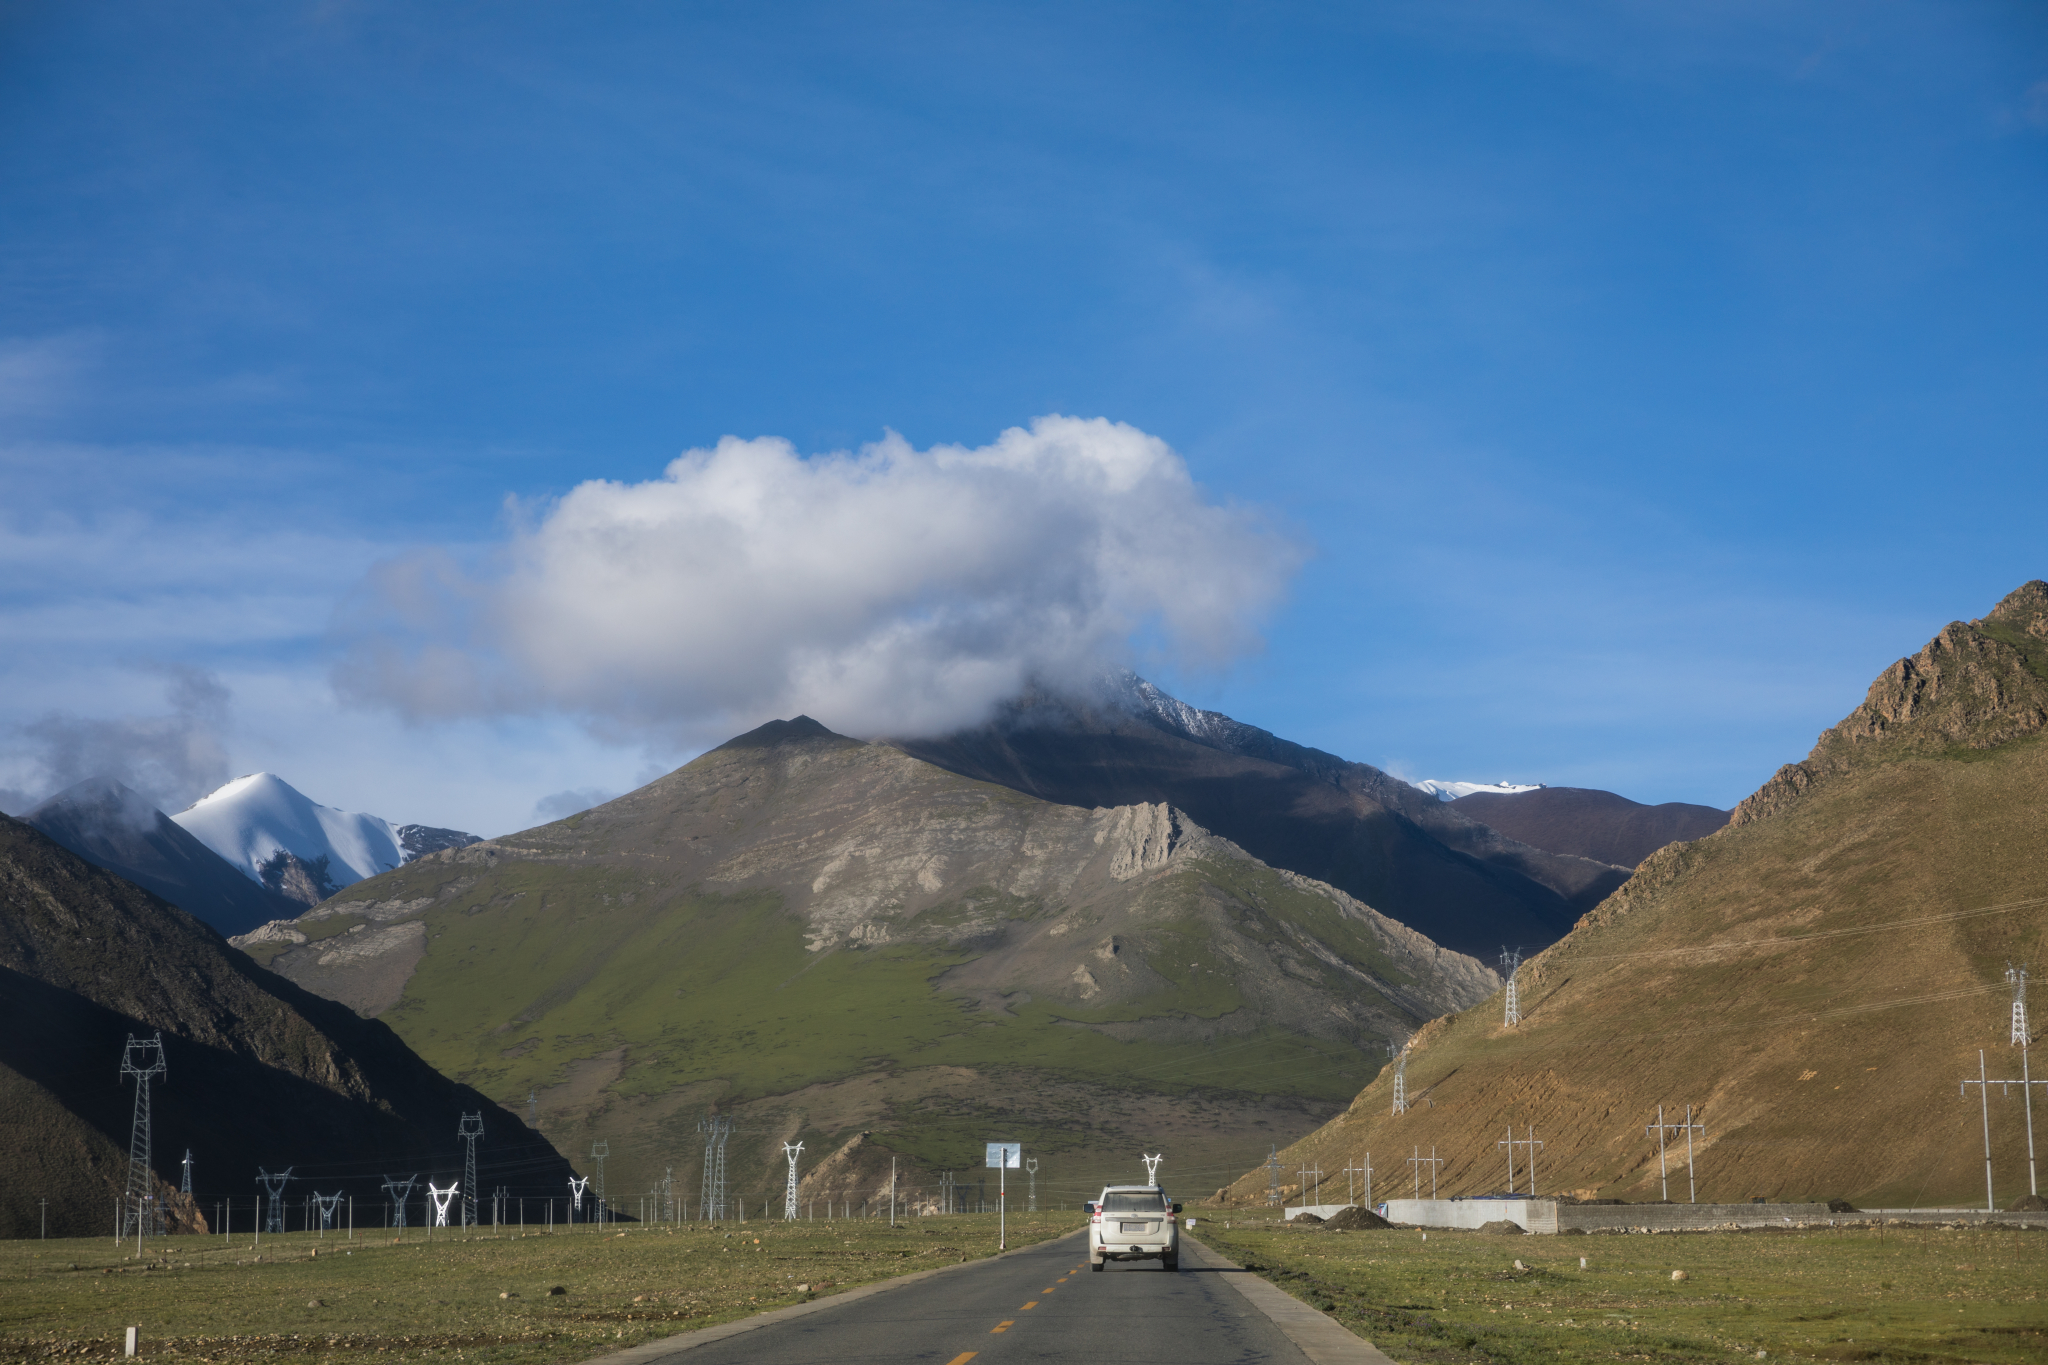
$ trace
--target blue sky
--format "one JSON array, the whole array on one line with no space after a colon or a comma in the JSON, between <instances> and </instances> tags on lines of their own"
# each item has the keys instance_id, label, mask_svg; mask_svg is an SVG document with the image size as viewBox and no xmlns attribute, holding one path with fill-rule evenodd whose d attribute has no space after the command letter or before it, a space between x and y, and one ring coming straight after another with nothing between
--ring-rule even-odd
<instances>
[{"instance_id":1,"label":"blue sky","mask_svg":"<svg viewBox=\"0 0 2048 1365\"><path fill-rule=\"evenodd\" d=\"M216 772L271 768L321 802L495 834L525 825L553 793L619 791L682 758L745 708L657 716L546 685L476 689L440 709L350 682L349 663L389 621L391 566L449 565L448 597L526 619L504 565L579 484L659 482L670 460L728 436L780 438L808 458L881 442L979 449L1049 413L1126 424L1177 451L1210 510L1261 524L1268 552L1191 537L1165 577L1248 582L1259 644L1192 650L1139 594L1126 658L1187 699L1407 776L1605 786L1636 798L1733 804L1853 706L1884 665L2048 567L2040 516L2048 469L2048 12L2036 4L738 5L106 5L0 5L0 808L14 809L83 767L120 767L170 799ZM452 658L504 654L468 617L412 625ZM927 583L958 612L982 589Z\"/></svg>"}]
</instances>

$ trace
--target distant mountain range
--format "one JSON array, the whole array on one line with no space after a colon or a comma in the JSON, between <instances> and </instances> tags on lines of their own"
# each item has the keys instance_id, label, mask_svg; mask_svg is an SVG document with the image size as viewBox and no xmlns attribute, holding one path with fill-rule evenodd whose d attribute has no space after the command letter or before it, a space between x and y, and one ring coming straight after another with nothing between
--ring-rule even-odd
<instances>
[{"instance_id":1,"label":"distant mountain range","mask_svg":"<svg viewBox=\"0 0 2048 1365\"><path fill-rule=\"evenodd\" d=\"M1786 765L1707 837L1663 847L1564 940L1524 964L1518 982L1520 1024L1507 1027L1501 995L1424 1027L1406 1050L1407 1113L1393 1114L1391 1068L1360 1094L1344 1116L1281 1155L1284 1168L1340 1169L1372 1152L1430 1149L1444 1159L1437 1188L1458 1196L1505 1189L1499 1134L1510 1123L1542 1143L1543 1192L1654 1201L1663 1193L1654 1123L1690 1120L1701 1201L1843 1197L1866 1207L1981 1205L1986 1195L1979 1098L1956 1091L1988 1052L1993 1076L2020 1076L2008 970L2042 964L2048 936L2048 582L2025 583L1980 620L1951 623L1917 653L1891 665L1802 761ZM2027 1195L2029 1150L2024 1106L1993 1091L1987 1108L1998 1205ZM1539 838L1611 803L1607 794L1545 789L1482 807ZM1684 822L1666 806L1636 811L1647 830L1623 858ZM1255 1169L1231 1186L1229 1200L1263 1204L1267 1175ZM1688 1197L1683 1158L1672 1161L1670 1195Z\"/></svg>"},{"instance_id":2,"label":"distant mountain range","mask_svg":"<svg viewBox=\"0 0 2048 1365\"><path fill-rule=\"evenodd\" d=\"M270 920L288 917L363 878L427 853L477 842L476 835L418 825L395 826L379 818L320 807L273 774L261 773L235 780L176 815L167 815L112 778L91 778L44 801L22 818L74 853L175 903L225 935L245 933Z\"/></svg>"},{"instance_id":3,"label":"distant mountain range","mask_svg":"<svg viewBox=\"0 0 2048 1365\"><path fill-rule=\"evenodd\" d=\"M240 1202L235 1231L249 1231L256 1168L295 1171L285 1197L296 1206L309 1189L353 1193L365 1210L382 1208L381 1173L448 1179L463 1169L456 1132L462 1113L483 1114L479 1183L557 1194L570 1172L567 1163L513 1114L433 1070L387 1029L255 966L194 917L132 883L88 863L25 822L0 815L0 1124L19 1136L8 1145L12 1174L0 1187L0 1237L35 1237L46 1198L51 1236L109 1235L111 1206L124 1192L135 1084L116 1078L127 1037L162 1034L167 1073L152 1090L155 1190L179 1230L210 1229L219 1194ZM179 1161L188 1147L194 1154L196 1201L178 1197ZM150 830L152 808L101 790ZM179 848L169 837L151 850Z\"/></svg>"},{"instance_id":4,"label":"distant mountain range","mask_svg":"<svg viewBox=\"0 0 2048 1365\"><path fill-rule=\"evenodd\" d=\"M1644 805L1605 790L1539 786L1508 793L1485 789L1462 795L1451 803L1452 808L1516 840L1556 853L1574 855L1632 869L1665 845L1701 839L1727 824L1733 812L1708 806L1680 803Z\"/></svg>"},{"instance_id":5,"label":"distant mountain range","mask_svg":"<svg viewBox=\"0 0 2048 1365\"><path fill-rule=\"evenodd\" d=\"M1413 787L1437 797L1440 801L1449 802L1475 794L1513 795L1542 789L1541 784L1483 783L1464 781L1421 780L1410 782Z\"/></svg>"},{"instance_id":6,"label":"distant mountain range","mask_svg":"<svg viewBox=\"0 0 2048 1365\"><path fill-rule=\"evenodd\" d=\"M1584 913L1628 879L1628 867L1549 850L1511 837L1379 769L1278 738L1269 732L1177 700L1137 676L1123 673L1092 698L1037 693L1019 700L981 728L937 739L895 739L889 743L936 766L1051 801L1084 807L1166 803L1265 862L1332 885L1457 951L1491 959L1503 944L1539 947L1555 941Z\"/></svg>"}]
</instances>

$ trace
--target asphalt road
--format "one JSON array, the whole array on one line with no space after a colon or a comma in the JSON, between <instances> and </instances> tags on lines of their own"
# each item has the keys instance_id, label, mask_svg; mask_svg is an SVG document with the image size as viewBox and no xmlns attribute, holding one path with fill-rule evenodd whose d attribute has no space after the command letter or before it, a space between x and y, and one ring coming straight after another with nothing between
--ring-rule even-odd
<instances>
[{"instance_id":1,"label":"asphalt road","mask_svg":"<svg viewBox=\"0 0 2048 1365\"><path fill-rule=\"evenodd\" d=\"M640 1365L673 1359L676 1365L914 1362L936 1365L1007 1365L1014 1362L1222 1365L1257 1362L1309 1365L1310 1358L1226 1279L1247 1273L1227 1269L1184 1238L1181 1272L1165 1272L1153 1261L1110 1266L1100 1274L1088 1271L1084 1238L1077 1234L930 1278L666 1354L654 1343L631 1352Z\"/></svg>"}]
</instances>

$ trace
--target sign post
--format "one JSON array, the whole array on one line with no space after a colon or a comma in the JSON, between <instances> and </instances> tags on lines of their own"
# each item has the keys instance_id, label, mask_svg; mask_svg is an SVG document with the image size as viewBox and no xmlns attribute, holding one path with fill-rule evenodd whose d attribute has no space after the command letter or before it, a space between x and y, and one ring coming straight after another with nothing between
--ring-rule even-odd
<instances>
[{"instance_id":1,"label":"sign post","mask_svg":"<svg viewBox=\"0 0 2048 1365\"><path fill-rule=\"evenodd\" d=\"M1021 1144L1013 1143L990 1142L986 1144L986 1167L999 1169L999 1251L1006 1250L1006 1169L1021 1167Z\"/></svg>"}]
</instances>

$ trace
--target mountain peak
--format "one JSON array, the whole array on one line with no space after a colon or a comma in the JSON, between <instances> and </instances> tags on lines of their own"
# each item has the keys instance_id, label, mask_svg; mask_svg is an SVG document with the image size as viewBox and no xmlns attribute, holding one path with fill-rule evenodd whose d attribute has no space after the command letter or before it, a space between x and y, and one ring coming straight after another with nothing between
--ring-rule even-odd
<instances>
[{"instance_id":1,"label":"mountain peak","mask_svg":"<svg viewBox=\"0 0 2048 1365\"><path fill-rule=\"evenodd\" d=\"M1785 811L1817 784L1865 763L1911 758L1936 758L1989 750L2048 729L2048 584L2034 579L2007 596L1985 617L1973 622L1950 622L1916 654L1891 664L1871 685L1863 703L1820 737L1805 761L1787 765L1737 808L1733 823L1741 824Z\"/></svg>"},{"instance_id":2,"label":"mountain peak","mask_svg":"<svg viewBox=\"0 0 2048 1365\"><path fill-rule=\"evenodd\" d=\"M721 750L774 748L782 744L820 738L847 739L806 715L800 715L788 720L771 720L716 747Z\"/></svg>"}]
</instances>

